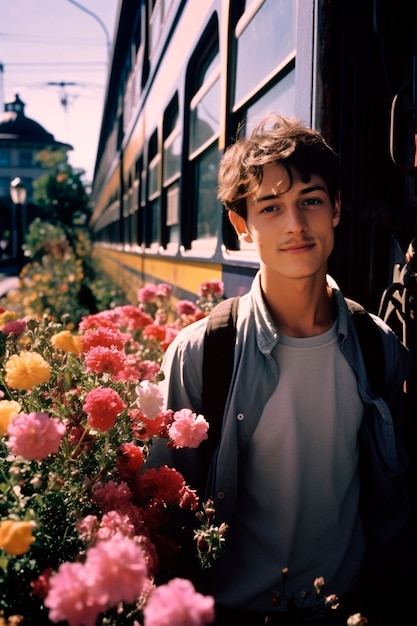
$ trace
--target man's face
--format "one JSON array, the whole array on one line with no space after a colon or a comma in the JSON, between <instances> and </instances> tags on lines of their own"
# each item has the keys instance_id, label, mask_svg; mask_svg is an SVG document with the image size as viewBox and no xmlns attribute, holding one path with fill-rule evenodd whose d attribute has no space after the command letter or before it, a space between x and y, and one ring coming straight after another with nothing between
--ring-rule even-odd
<instances>
[{"instance_id":1,"label":"man's face","mask_svg":"<svg viewBox=\"0 0 417 626\"><path fill-rule=\"evenodd\" d=\"M263 268L290 278L306 278L326 269L327 260L334 246L334 228L340 221L340 203L338 199L333 206L324 180L319 175L312 175L310 180L306 183L302 181L297 171L293 170L293 183L290 188L290 180L286 169L281 165L270 163L264 167L262 184L253 195L247 198L247 220L229 211L229 217L240 238L255 245Z\"/></svg>"}]
</instances>

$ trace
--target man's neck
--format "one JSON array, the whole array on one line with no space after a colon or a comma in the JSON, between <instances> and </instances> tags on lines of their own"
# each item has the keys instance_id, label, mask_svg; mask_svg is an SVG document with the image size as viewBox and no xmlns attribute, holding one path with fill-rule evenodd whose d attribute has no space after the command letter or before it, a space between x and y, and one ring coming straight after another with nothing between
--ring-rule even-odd
<instances>
[{"instance_id":1,"label":"man's neck","mask_svg":"<svg viewBox=\"0 0 417 626\"><path fill-rule=\"evenodd\" d=\"M260 279L265 301L279 331L289 336L296 337L305 337L314 336L327 331L332 325L336 316L335 307L331 289L327 284L325 276L301 279L284 279L272 281Z\"/></svg>"}]
</instances>

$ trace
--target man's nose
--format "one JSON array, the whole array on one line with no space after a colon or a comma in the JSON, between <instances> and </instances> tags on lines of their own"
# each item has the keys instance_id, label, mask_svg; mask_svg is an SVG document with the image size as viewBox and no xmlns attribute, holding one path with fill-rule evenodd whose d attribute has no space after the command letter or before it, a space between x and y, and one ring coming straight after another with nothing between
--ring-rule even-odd
<instances>
[{"instance_id":1,"label":"man's nose","mask_svg":"<svg viewBox=\"0 0 417 626\"><path fill-rule=\"evenodd\" d=\"M306 223L305 214L303 210L299 206L295 204L289 204L287 207L286 216L287 219L286 224L286 228L288 232L303 232L306 228Z\"/></svg>"}]
</instances>

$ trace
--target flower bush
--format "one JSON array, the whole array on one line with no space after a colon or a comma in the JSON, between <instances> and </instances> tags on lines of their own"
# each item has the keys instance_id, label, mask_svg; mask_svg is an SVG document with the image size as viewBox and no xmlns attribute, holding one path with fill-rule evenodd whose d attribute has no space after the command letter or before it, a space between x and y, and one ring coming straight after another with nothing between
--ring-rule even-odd
<instances>
[{"instance_id":1,"label":"flower bush","mask_svg":"<svg viewBox=\"0 0 417 626\"><path fill-rule=\"evenodd\" d=\"M126 297L103 272L98 271L93 261L93 250L91 242L84 228L65 229L60 225L44 222L37 217L29 226L25 247L27 262L20 273L18 289L7 292L0 300L0 306L10 309L20 317L45 315L59 322L65 315L66 323L77 326L82 318L86 315L127 303Z\"/></svg>"},{"instance_id":2,"label":"flower bush","mask_svg":"<svg viewBox=\"0 0 417 626\"><path fill-rule=\"evenodd\" d=\"M154 438L166 438L167 445L197 447L207 436L208 425L204 418L187 410L162 410L162 398L158 386L161 379L160 365L166 349L181 328L206 314L223 295L222 285L218 280L202 284L199 303L183 301L172 307L169 285L148 285L139 291L137 305L122 305L82 317L77 329L46 315L20 317L15 311L0 309L0 537L0 624L45 625L59 623L71 626L187 624L197 626L214 621L214 599L198 594L190 581L177 577L157 586L157 575L178 551L178 546L164 533L172 514L186 509L202 521L201 530L195 532L196 553L204 567L221 551L226 527L215 525L210 504L199 502L198 495L186 485L182 476L174 468L142 469Z\"/></svg>"}]
</instances>

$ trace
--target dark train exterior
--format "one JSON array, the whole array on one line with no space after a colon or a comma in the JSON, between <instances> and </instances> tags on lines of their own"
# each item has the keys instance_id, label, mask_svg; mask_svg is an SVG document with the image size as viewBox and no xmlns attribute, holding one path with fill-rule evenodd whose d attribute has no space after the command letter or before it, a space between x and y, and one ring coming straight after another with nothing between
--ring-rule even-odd
<instances>
[{"instance_id":1,"label":"dark train exterior","mask_svg":"<svg viewBox=\"0 0 417 626\"><path fill-rule=\"evenodd\" d=\"M404 253L416 233L416 1L360 0L122 0L119 6L119 23L115 35L92 192L94 253L100 263L135 303L137 289L145 283L171 282L175 298L195 299L199 284L206 279L222 279L227 297L247 290L258 265L251 249L240 247L216 197L216 174L220 156L237 135L247 135L267 110L300 117L307 124L319 129L341 157L346 171L341 224L337 227L336 244L328 269L346 294L376 312L383 290L391 283L395 264L404 264Z\"/></svg>"}]
</instances>

